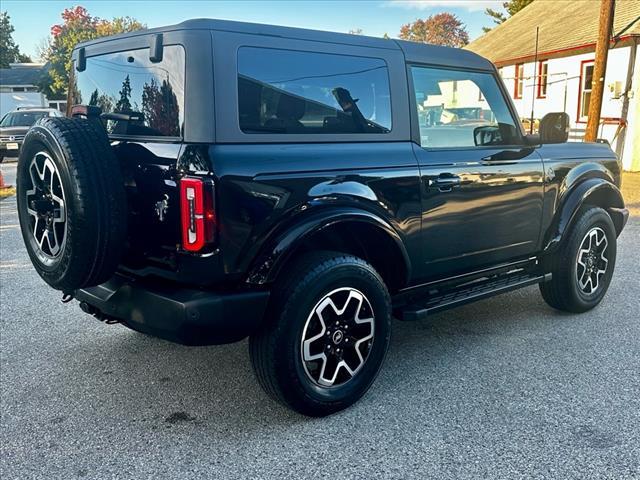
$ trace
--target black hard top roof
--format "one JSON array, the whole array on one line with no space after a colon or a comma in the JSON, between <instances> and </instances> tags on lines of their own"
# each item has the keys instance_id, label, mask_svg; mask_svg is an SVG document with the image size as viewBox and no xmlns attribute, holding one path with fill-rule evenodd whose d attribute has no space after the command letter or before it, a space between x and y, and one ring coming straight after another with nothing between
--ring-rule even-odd
<instances>
[{"instance_id":1,"label":"black hard top roof","mask_svg":"<svg viewBox=\"0 0 640 480\"><path fill-rule=\"evenodd\" d=\"M472 52L460 49L413 42L349 34L261 24L212 19L192 19L173 25L121 34L80 43L76 48L85 47L117 39L180 30L210 30L281 37L302 40L393 50L402 50L408 62L422 63L464 68L469 68L485 70L493 70L493 66L490 61Z\"/></svg>"}]
</instances>

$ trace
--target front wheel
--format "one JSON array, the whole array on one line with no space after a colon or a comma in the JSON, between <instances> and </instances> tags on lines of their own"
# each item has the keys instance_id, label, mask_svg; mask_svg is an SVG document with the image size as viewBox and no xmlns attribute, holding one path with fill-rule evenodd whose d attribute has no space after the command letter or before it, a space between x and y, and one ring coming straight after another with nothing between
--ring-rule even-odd
<instances>
[{"instance_id":1,"label":"front wheel","mask_svg":"<svg viewBox=\"0 0 640 480\"><path fill-rule=\"evenodd\" d=\"M612 279L616 257L616 233L612 220L604 209L597 207L592 207L583 211L572 227L568 237L555 254L546 260L546 268L553 274L552 281L540 284L541 295L549 305L560 310L578 313L592 309L602 301Z\"/></svg>"},{"instance_id":2,"label":"front wheel","mask_svg":"<svg viewBox=\"0 0 640 480\"><path fill-rule=\"evenodd\" d=\"M390 341L391 306L389 294L384 283L373 267L363 260L353 256L330 252L318 252L296 261L287 272L287 276L276 283L264 327L250 338L250 357L260 384L273 398L301 413L312 416L324 416L348 407L364 395L374 380L383 362Z\"/></svg>"}]
</instances>

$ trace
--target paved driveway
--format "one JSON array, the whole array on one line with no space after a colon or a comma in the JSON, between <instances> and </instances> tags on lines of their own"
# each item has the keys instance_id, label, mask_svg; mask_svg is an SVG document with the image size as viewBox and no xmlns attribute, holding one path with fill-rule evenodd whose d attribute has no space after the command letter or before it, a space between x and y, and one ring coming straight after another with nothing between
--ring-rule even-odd
<instances>
[{"instance_id":1,"label":"paved driveway","mask_svg":"<svg viewBox=\"0 0 640 480\"><path fill-rule=\"evenodd\" d=\"M31 268L20 238L14 198L0 202L1 239L0 341L1 383L1 476L2 480L36 478L219 478L452 479L475 478L591 478L640 479L640 222L635 219L620 238L619 261L611 289L601 307L582 315L557 314L543 303L536 288L530 288L437 315L428 323L395 323L391 349L381 375L368 395L353 408L325 419L306 419L275 404L259 389L250 370L246 342L220 347L187 348L142 335L120 326L104 325L82 313L76 304L62 305L59 293L47 288Z\"/></svg>"}]
</instances>

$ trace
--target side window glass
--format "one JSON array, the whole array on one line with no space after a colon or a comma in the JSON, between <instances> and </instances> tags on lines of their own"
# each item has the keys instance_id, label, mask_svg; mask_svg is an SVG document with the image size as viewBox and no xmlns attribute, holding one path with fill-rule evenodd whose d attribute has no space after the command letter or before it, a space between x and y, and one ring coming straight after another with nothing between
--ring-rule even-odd
<instances>
[{"instance_id":1,"label":"side window glass","mask_svg":"<svg viewBox=\"0 0 640 480\"><path fill-rule=\"evenodd\" d=\"M447 148L520 144L521 140L519 131L493 75L486 73L473 72L423 67L412 67L412 73L420 133L421 145L426 148Z\"/></svg>"},{"instance_id":2,"label":"side window glass","mask_svg":"<svg viewBox=\"0 0 640 480\"><path fill-rule=\"evenodd\" d=\"M391 130L391 108L388 69L384 60L377 58L359 57L311 52L294 51L249 47L241 47L238 52L238 76L239 126L244 133L291 134L329 134L350 133L384 134Z\"/></svg>"}]
</instances>

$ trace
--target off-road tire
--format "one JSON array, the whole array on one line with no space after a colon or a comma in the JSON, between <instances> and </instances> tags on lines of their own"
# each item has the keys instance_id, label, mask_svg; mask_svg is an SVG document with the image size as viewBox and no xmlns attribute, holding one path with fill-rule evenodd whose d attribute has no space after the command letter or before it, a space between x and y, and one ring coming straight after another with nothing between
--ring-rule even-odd
<instances>
[{"instance_id":1,"label":"off-road tire","mask_svg":"<svg viewBox=\"0 0 640 480\"><path fill-rule=\"evenodd\" d=\"M373 267L360 258L340 253L324 251L305 255L286 267L286 274L281 275L273 289L265 321L261 330L250 337L249 345L251 361L259 383L270 396L281 403L303 414L311 416L325 416L350 406L364 395L375 379L383 362L389 345L391 324L391 300L385 284ZM314 383L307 373L302 358L301 340L310 314L324 296L341 288L358 289L369 303L374 317L374 333L368 356L358 371L344 384L326 387Z\"/></svg>"},{"instance_id":2,"label":"off-road tire","mask_svg":"<svg viewBox=\"0 0 640 480\"><path fill-rule=\"evenodd\" d=\"M48 117L37 121L26 135L20 153L17 171L17 194L18 212L23 238L30 258L37 272L53 288L69 293L76 289L100 284L109 279L114 273L123 253L126 237L127 217L126 198L120 165L111 148L106 134L85 119ZM58 254L47 256L39 246L32 228L26 195L33 183L29 170L33 160L40 152L49 157L57 170L64 196L67 224L62 246Z\"/></svg>"},{"instance_id":3,"label":"off-road tire","mask_svg":"<svg viewBox=\"0 0 640 480\"><path fill-rule=\"evenodd\" d=\"M603 298L610 284L614 269L616 257L616 231L610 216L603 208L589 206L582 209L572 226L567 238L562 243L554 254L543 260L544 271L552 273L552 281L540 283L540 291L547 304L556 309L568 312L579 313L587 311L598 305ZM580 287L576 272L578 256L583 241L586 235L595 228L599 228L606 235L607 245L606 253L608 262L606 270L599 281L598 288L588 295Z\"/></svg>"}]
</instances>

